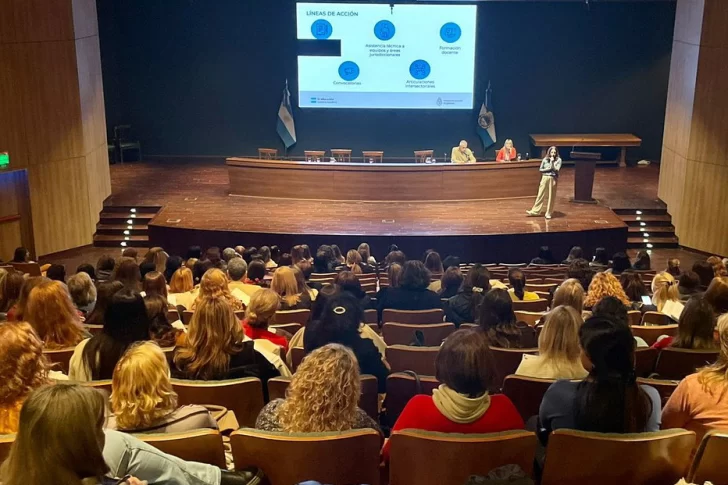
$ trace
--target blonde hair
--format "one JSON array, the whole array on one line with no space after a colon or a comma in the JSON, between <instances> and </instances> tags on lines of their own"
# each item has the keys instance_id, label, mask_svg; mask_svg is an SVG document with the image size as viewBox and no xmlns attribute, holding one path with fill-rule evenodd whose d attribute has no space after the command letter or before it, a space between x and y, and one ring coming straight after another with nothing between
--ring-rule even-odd
<instances>
[{"instance_id":1,"label":"blonde hair","mask_svg":"<svg viewBox=\"0 0 728 485\"><path fill-rule=\"evenodd\" d=\"M298 283L295 275L293 271L290 267L280 267L275 272L271 282L270 289L279 295L284 302L289 306L294 306L300 301L301 293L298 287Z\"/></svg>"},{"instance_id":2,"label":"blonde hair","mask_svg":"<svg viewBox=\"0 0 728 485\"><path fill-rule=\"evenodd\" d=\"M207 271L203 276L200 283L199 293L192 305L192 311L195 311L201 300L208 298L222 298L231 306L234 311L243 310L242 302L236 298L231 294L228 286L229 280L224 271L214 268Z\"/></svg>"},{"instance_id":3,"label":"blonde hair","mask_svg":"<svg viewBox=\"0 0 728 485\"><path fill-rule=\"evenodd\" d=\"M32 392L21 409L19 428L8 457L0 469L0 481L4 485L53 484L62 485L99 483L109 469L102 454L105 401L103 395L93 388L67 384L57 384L43 387Z\"/></svg>"},{"instance_id":4,"label":"blonde hair","mask_svg":"<svg viewBox=\"0 0 728 485\"><path fill-rule=\"evenodd\" d=\"M86 306L96 301L97 297L97 290L90 276L84 272L80 272L70 277L67 282L68 290L73 302L79 307Z\"/></svg>"},{"instance_id":5,"label":"blonde hair","mask_svg":"<svg viewBox=\"0 0 728 485\"><path fill-rule=\"evenodd\" d=\"M680 301L680 298L678 284L674 277L670 273L664 272L659 272L654 278L652 282L652 289L653 295L652 300L658 311L662 311L665 305L669 301Z\"/></svg>"},{"instance_id":6,"label":"blonde hair","mask_svg":"<svg viewBox=\"0 0 728 485\"><path fill-rule=\"evenodd\" d=\"M119 361L115 367L112 380L111 407L120 430L136 430L150 426L157 420L173 411L177 408L177 394L173 391L170 379L170 371L164 353L156 343L147 341L138 343L129 348Z\"/></svg>"},{"instance_id":7,"label":"blonde hair","mask_svg":"<svg viewBox=\"0 0 728 485\"><path fill-rule=\"evenodd\" d=\"M75 346L83 339L84 334L80 318L64 283L56 281L44 281L30 292L24 317L34 328L48 349L57 349Z\"/></svg>"},{"instance_id":8,"label":"blonde hair","mask_svg":"<svg viewBox=\"0 0 728 485\"><path fill-rule=\"evenodd\" d=\"M254 293L251 297L247 308L245 317L248 325L252 327L266 328L280 306L280 299L277 293L270 289L260 289Z\"/></svg>"},{"instance_id":9,"label":"blonde hair","mask_svg":"<svg viewBox=\"0 0 728 485\"><path fill-rule=\"evenodd\" d=\"M166 264L168 256L164 249L160 247L152 247L146 254L143 262L148 263L153 263L155 266L155 270L160 273L164 273L166 269Z\"/></svg>"},{"instance_id":10,"label":"blonde hair","mask_svg":"<svg viewBox=\"0 0 728 485\"><path fill-rule=\"evenodd\" d=\"M511 147L512 149L513 147L513 143L512 139L506 139L503 146L504 148L507 147L507 146L510 141Z\"/></svg>"},{"instance_id":11,"label":"blonde hair","mask_svg":"<svg viewBox=\"0 0 728 485\"><path fill-rule=\"evenodd\" d=\"M346 259L346 265L350 267L350 271L355 274L362 274L362 270L361 266L362 262L362 257L359 251L352 249L347 252Z\"/></svg>"},{"instance_id":12,"label":"blonde hair","mask_svg":"<svg viewBox=\"0 0 728 485\"><path fill-rule=\"evenodd\" d=\"M555 291L552 303L552 307L561 306L568 306L573 308L579 312L583 312L585 293L584 289L579 281L573 277L564 281Z\"/></svg>"},{"instance_id":13,"label":"blonde hair","mask_svg":"<svg viewBox=\"0 0 728 485\"><path fill-rule=\"evenodd\" d=\"M351 350L339 344L329 344L312 352L306 356L296 372L286 393L286 399L278 408L277 416L283 432L313 432L342 431L352 429L356 421L358 402L361 390L359 367L358 361Z\"/></svg>"},{"instance_id":14,"label":"blonde hair","mask_svg":"<svg viewBox=\"0 0 728 485\"><path fill-rule=\"evenodd\" d=\"M576 309L570 306L561 305L554 308L545 316L545 323L538 340L539 355L545 360L551 361L556 368L568 365L578 360L580 356L579 329L583 322L581 315Z\"/></svg>"},{"instance_id":15,"label":"blonde hair","mask_svg":"<svg viewBox=\"0 0 728 485\"><path fill-rule=\"evenodd\" d=\"M626 306L630 306L631 303L620 283L618 279L611 273L602 272L595 275L590 284L584 303L587 308L592 308L605 297L610 296L614 297L621 301Z\"/></svg>"},{"instance_id":16,"label":"blonde hair","mask_svg":"<svg viewBox=\"0 0 728 485\"><path fill-rule=\"evenodd\" d=\"M699 370L698 373L698 381L702 386L704 391L713 394L716 389L722 385L721 394L725 392L727 388L725 386L728 381L728 314L723 314L718 319L717 324L717 328L719 336L720 352L716 362Z\"/></svg>"},{"instance_id":17,"label":"blonde hair","mask_svg":"<svg viewBox=\"0 0 728 485\"><path fill-rule=\"evenodd\" d=\"M728 273L726 269L726 265L720 257L716 256L712 256L707 258L706 262L710 264L713 268L714 274L715 277L728 276Z\"/></svg>"},{"instance_id":18,"label":"blonde hair","mask_svg":"<svg viewBox=\"0 0 728 485\"><path fill-rule=\"evenodd\" d=\"M189 324L186 342L177 351L174 356L174 362L178 369L186 373L190 378L208 380L228 373L231 354L241 352L244 335L240 322L236 317L233 309L225 299L221 297L197 299L198 305Z\"/></svg>"},{"instance_id":19,"label":"blonde hair","mask_svg":"<svg viewBox=\"0 0 728 485\"><path fill-rule=\"evenodd\" d=\"M173 273L170 283L170 293L185 293L194 289L194 282L192 269L182 266Z\"/></svg>"}]
</instances>

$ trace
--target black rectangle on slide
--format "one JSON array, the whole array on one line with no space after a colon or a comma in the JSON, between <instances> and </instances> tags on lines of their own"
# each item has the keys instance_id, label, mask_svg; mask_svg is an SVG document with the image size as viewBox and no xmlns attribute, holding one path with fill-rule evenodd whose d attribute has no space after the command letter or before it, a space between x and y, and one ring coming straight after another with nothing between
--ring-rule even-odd
<instances>
[{"instance_id":1,"label":"black rectangle on slide","mask_svg":"<svg viewBox=\"0 0 728 485\"><path fill-rule=\"evenodd\" d=\"M337 57L341 56L341 40L337 39L328 40L308 39L298 40L298 56L305 56Z\"/></svg>"}]
</instances>

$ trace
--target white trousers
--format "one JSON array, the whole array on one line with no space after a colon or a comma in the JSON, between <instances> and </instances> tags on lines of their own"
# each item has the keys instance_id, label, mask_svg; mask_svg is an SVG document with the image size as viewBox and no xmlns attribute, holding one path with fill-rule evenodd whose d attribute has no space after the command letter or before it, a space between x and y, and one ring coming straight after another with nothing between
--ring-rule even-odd
<instances>
[{"instance_id":1,"label":"white trousers","mask_svg":"<svg viewBox=\"0 0 728 485\"><path fill-rule=\"evenodd\" d=\"M546 214L552 214L554 208L556 195L557 181L555 177L543 175L539 187L537 198L531 211L537 213L541 213L544 203L544 199L548 197L546 208Z\"/></svg>"}]
</instances>

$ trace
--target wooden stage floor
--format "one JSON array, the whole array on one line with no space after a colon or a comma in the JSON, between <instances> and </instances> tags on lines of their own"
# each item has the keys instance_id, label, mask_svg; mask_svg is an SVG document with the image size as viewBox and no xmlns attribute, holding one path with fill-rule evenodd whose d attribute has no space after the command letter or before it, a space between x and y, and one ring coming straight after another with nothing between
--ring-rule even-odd
<instances>
[{"instance_id":1,"label":"wooden stage floor","mask_svg":"<svg viewBox=\"0 0 728 485\"><path fill-rule=\"evenodd\" d=\"M480 201L414 202L382 202L301 200L232 196L228 195L228 174L224 163L181 162L177 163L132 163L111 166L112 192L111 205L158 205L164 207L150 224L151 242L175 250L177 244L211 244L213 239L217 245L241 244L245 245L278 244L285 249L292 243L306 242L311 245L327 242L353 247L365 239L382 250L382 246L395 243L415 251L433 247L447 249L464 257L509 256L533 255L538 245L548 244L562 250L576 244L589 248L602 245L609 249L620 250L626 247L627 227L610 208L663 208L657 198L658 168L654 166L634 168L599 168L596 175L594 196L603 203L596 205L574 204L567 202L573 192L573 168L564 168L560 180L556 211L552 220L526 217L525 211L531 207L534 198L526 198Z\"/></svg>"}]
</instances>

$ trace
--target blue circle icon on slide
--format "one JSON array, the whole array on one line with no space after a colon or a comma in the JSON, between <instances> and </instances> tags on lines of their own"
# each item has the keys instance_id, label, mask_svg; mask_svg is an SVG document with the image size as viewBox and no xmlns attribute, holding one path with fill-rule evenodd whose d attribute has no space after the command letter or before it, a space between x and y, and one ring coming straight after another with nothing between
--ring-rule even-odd
<instances>
[{"instance_id":1,"label":"blue circle icon on slide","mask_svg":"<svg viewBox=\"0 0 728 485\"><path fill-rule=\"evenodd\" d=\"M454 43L458 41L462 35L462 31L459 25L452 22L450 22L443 25L440 31L440 35L443 41L450 43Z\"/></svg>"},{"instance_id":2,"label":"blue circle icon on slide","mask_svg":"<svg viewBox=\"0 0 728 485\"><path fill-rule=\"evenodd\" d=\"M317 39L322 40L328 39L333 33L333 28L330 22L324 19L319 19L314 21L311 28L312 35Z\"/></svg>"},{"instance_id":3,"label":"blue circle icon on slide","mask_svg":"<svg viewBox=\"0 0 728 485\"><path fill-rule=\"evenodd\" d=\"M421 80L426 79L430 75L431 71L431 67L429 63L424 60L416 60L411 64L410 69L410 74L416 79Z\"/></svg>"},{"instance_id":4,"label":"blue circle icon on slide","mask_svg":"<svg viewBox=\"0 0 728 485\"><path fill-rule=\"evenodd\" d=\"M344 61L339 67L338 71L339 75L343 80L348 81L352 81L358 78L360 73L360 69L358 65L351 61Z\"/></svg>"},{"instance_id":5,"label":"blue circle icon on slide","mask_svg":"<svg viewBox=\"0 0 728 485\"><path fill-rule=\"evenodd\" d=\"M376 36L379 40L386 41L390 40L394 37L395 33L395 27L393 23L387 20L382 20L376 23L374 28L374 32Z\"/></svg>"}]
</instances>

